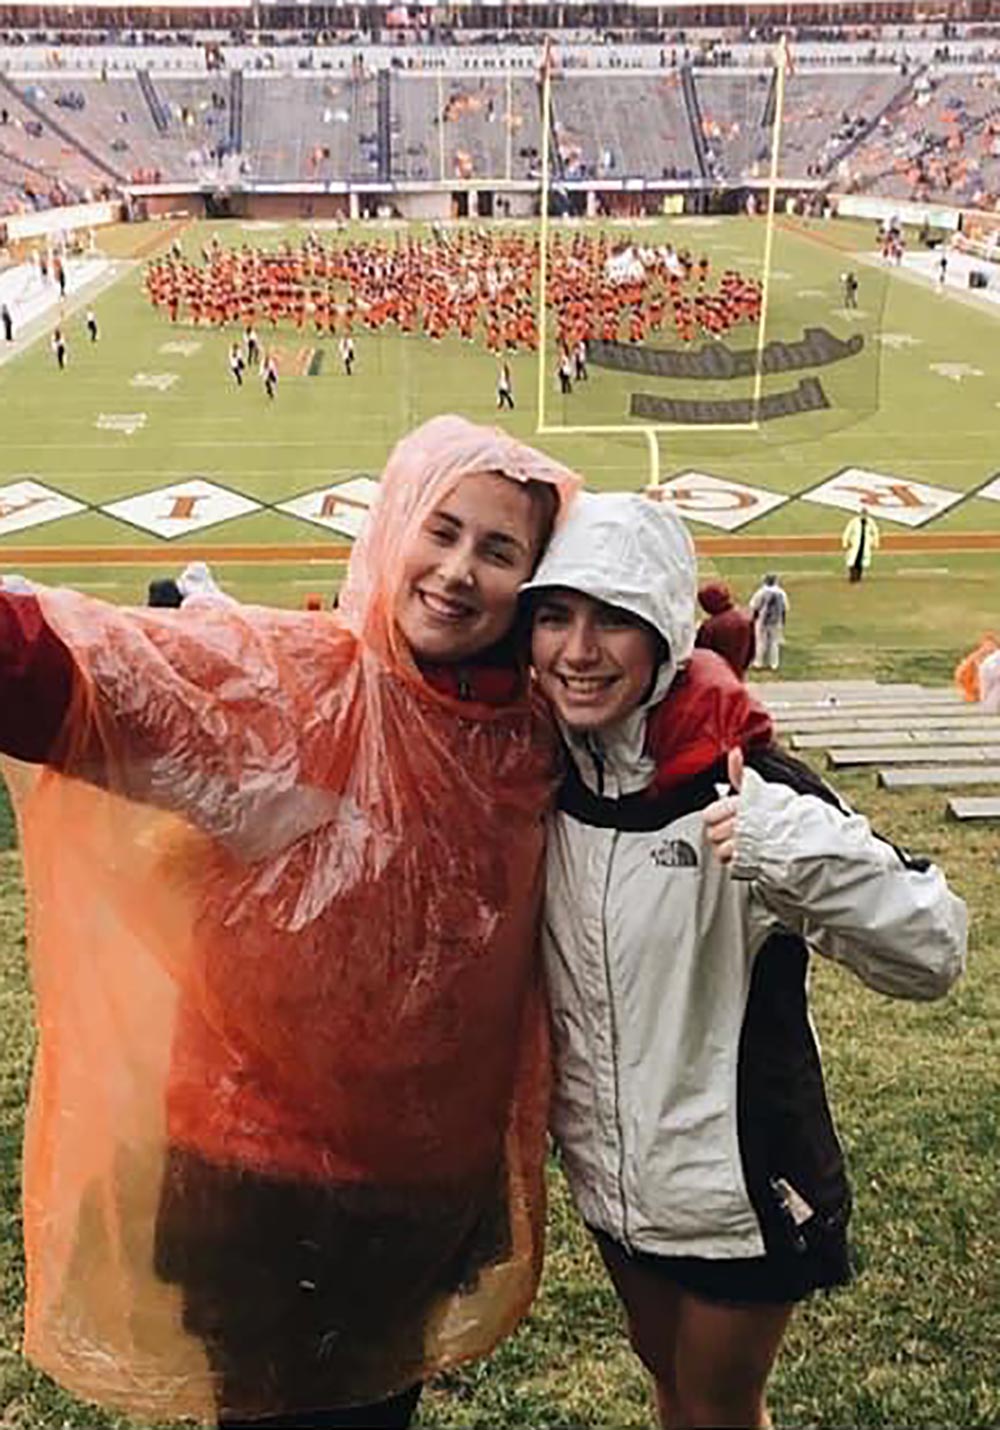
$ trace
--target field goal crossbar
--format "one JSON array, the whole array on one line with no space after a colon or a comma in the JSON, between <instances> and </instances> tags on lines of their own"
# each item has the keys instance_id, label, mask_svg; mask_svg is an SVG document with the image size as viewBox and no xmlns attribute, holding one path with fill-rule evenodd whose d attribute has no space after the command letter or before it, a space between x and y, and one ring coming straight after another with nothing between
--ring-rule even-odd
<instances>
[{"instance_id":1,"label":"field goal crossbar","mask_svg":"<svg viewBox=\"0 0 1000 1430\"><path fill-rule=\"evenodd\" d=\"M553 52L547 43L542 69L542 122L538 328L536 431L538 435L586 436L593 435L646 435L650 461L650 488L660 486L659 433L694 432L705 433L760 432L760 418L748 422L692 424L674 423L549 424L546 409L548 370L548 245L550 222ZM763 353L765 348L776 212L776 200L785 89L790 63L787 38L782 36L775 50L775 102L767 188L762 275L761 309L755 354L752 408L759 412L763 381Z\"/></svg>"}]
</instances>

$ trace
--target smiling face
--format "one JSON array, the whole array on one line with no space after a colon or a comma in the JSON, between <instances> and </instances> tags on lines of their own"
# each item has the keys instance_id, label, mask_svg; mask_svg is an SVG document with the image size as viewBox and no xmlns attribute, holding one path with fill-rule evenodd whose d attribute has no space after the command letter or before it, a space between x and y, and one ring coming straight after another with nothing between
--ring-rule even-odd
<instances>
[{"instance_id":1,"label":"smiling face","mask_svg":"<svg viewBox=\"0 0 1000 1430\"><path fill-rule=\"evenodd\" d=\"M450 663L463 661L487 649L509 632L515 616L519 586L531 577L548 523L545 507L524 484L495 473L481 473L463 479L427 517L409 541L403 555L403 577L396 600L395 620L418 662Z\"/></svg>"},{"instance_id":2,"label":"smiling face","mask_svg":"<svg viewBox=\"0 0 1000 1430\"><path fill-rule=\"evenodd\" d=\"M628 612L569 589L557 588L542 592L535 600L532 630L532 657L541 689L568 728L581 732L603 730L628 715L645 697L653 681L660 655L657 638L651 628Z\"/></svg>"}]
</instances>

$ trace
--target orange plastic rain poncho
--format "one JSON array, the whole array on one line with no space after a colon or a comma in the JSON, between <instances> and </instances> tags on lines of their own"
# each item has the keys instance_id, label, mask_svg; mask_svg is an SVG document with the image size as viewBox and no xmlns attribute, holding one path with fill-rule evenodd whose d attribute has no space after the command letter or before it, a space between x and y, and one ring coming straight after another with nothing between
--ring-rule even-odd
<instances>
[{"instance_id":1,"label":"orange plastic rain poncho","mask_svg":"<svg viewBox=\"0 0 1000 1430\"><path fill-rule=\"evenodd\" d=\"M979 702L982 698L979 668L984 660L1000 648L1000 642L994 634L988 633L982 636L976 648L963 658L955 668L954 679L957 688L966 702Z\"/></svg>"},{"instance_id":2,"label":"orange plastic rain poncho","mask_svg":"<svg viewBox=\"0 0 1000 1430\"><path fill-rule=\"evenodd\" d=\"M534 953L553 751L547 718L525 693L503 707L459 701L424 683L391 620L406 536L462 477L485 469L555 484L564 499L577 479L525 445L456 418L437 418L402 441L390 458L367 529L354 550L339 617L204 602L184 612L121 610L69 592L41 592L44 615L72 652L80 671L61 772L7 766L20 814L40 1041L29 1105L24 1180L28 1291L25 1350L33 1361L77 1394L148 1418L252 1416L379 1400L439 1368L487 1351L526 1311L540 1270L547 1056Z\"/></svg>"}]
</instances>

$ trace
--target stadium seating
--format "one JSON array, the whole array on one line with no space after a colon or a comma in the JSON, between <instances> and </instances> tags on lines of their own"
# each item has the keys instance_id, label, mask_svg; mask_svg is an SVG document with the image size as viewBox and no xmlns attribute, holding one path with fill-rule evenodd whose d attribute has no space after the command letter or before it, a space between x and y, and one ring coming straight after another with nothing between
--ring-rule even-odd
<instances>
[{"instance_id":1,"label":"stadium seating","mask_svg":"<svg viewBox=\"0 0 1000 1430\"><path fill-rule=\"evenodd\" d=\"M1000 193L1000 98L994 69L974 71L934 70L916 82L903 107L892 115L892 123L883 127L854 157L849 168L853 188L900 198L942 200L962 205L992 207Z\"/></svg>"},{"instance_id":2,"label":"stadium seating","mask_svg":"<svg viewBox=\"0 0 1000 1430\"><path fill-rule=\"evenodd\" d=\"M0 207L9 211L77 200L137 183L203 187L218 184L418 183L539 179L542 142L537 56L490 47L458 64L453 51L438 64L433 50L406 65L335 46L325 53L282 55L233 47L223 70L209 71L199 50L158 51L155 61L136 51L73 53L74 68L41 70L37 56L19 65L15 50L0 56L0 109ZM799 65L787 78L780 158L781 178L851 191L993 208L1000 194L1000 103L995 66L861 63L856 55L820 66ZM767 178L776 93L775 70L747 51L730 63L708 68L704 56L692 67L675 49L637 55L618 65L591 45L556 72L553 88L553 179L616 186L628 181L733 187Z\"/></svg>"},{"instance_id":3,"label":"stadium seating","mask_svg":"<svg viewBox=\"0 0 1000 1430\"><path fill-rule=\"evenodd\" d=\"M689 180L699 176L698 163L678 72L624 76L599 74L562 76L554 91L554 116L564 178L633 178Z\"/></svg>"},{"instance_id":4,"label":"stadium seating","mask_svg":"<svg viewBox=\"0 0 1000 1430\"><path fill-rule=\"evenodd\" d=\"M531 79L512 78L498 74L426 76L399 73L392 76L393 178L419 181L481 178L498 179L507 178L508 127L510 123L510 178L525 179L538 174L541 139L540 107L537 87ZM443 115L443 136L439 128L439 113Z\"/></svg>"},{"instance_id":5,"label":"stadium seating","mask_svg":"<svg viewBox=\"0 0 1000 1430\"><path fill-rule=\"evenodd\" d=\"M374 78L312 75L272 75L248 74L244 90L242 155L244 167L255 181L266 182L371 181L376 175L376 87Z\"/></svg>"}]
</instances>

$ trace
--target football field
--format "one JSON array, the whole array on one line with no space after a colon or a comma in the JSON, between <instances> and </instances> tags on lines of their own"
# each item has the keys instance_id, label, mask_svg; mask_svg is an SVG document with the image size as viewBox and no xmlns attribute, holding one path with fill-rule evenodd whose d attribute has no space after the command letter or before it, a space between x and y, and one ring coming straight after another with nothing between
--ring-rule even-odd
<instances>
[{"instance_id":1,"label":"football field","mask_svg":"<svg viewBox=\"0 0 1000 1430\"><path fill-rule=\"evenodd\" d=\"M333 340L258 323L265 344L279 349L280 385L272 403L254 373L237 389L226 360L237 331L169 324L142 293L143 264L176 237L194 260L216 232L225 247L301 241L305 226L152 224L108 231L98 241L107 266L70 294L63 320L70 356L60 372L49 343L57 309L41 304L0 358L3 446L0 473L0 569L118 601L142 602L148 581L201 556L235 596L293 607L339 584L352 526L395 440L419 421L446 410L502 425L579 469L591 488L646 489L651 477L650 444L632 401L705 404L711 421L658 433L660 500L675 501L690 522L704 575L723 575L744 599L766 570L779 571L793 603L781 675L943 681L983 630L1000 627L1000 309L873 262L872 225L791 223L776 229L763 348L774 345L759 395L776 409L756 430L708 430L754 395L753 376L727 376L706 342L701 375L678 371L676 346L662 341L667 358L609 368L592 361L587 382L561 397L551 359L542 375L546 430L539 434L537 358L524 352L512 358L516 411L496 413L496 361L481 345L356 331L356 375L344 376ZM833 1428L1000 1424L1000 1348L997 1047L1000 1005L996 827L945 821L943 791L875 789L870 772L846 772L836 785L884 834L940 862L971 910L969 972L946 1001L924 1005L885 1000L818 958L811 985L831 1091L855 1186L855 1284L836 1295L815 1297L796 1318L772 1382L774 1424ZM425 1427L650 1426L649 1387L626 1341L616 1301L552 1162L546 1267L540 1295L524 1325L488 1360L441 1376L427 1389L419 1418ZM34 1030L24 959L24 897L8 807L0 801L0 1425L150 1430L71 1398L20 1357L25 1287L20 1224L20 1153ZM763 227L746 219L607 226L636 245L669 242L751 275L763 271ZM838 541L849 510L865 496L876 513L884 540L869 578L848 586ZM732 354L754 349L756 330L738 325L723 341ZM858 308L845 310L841 274L858 273ZM399 228L355 230L393 244ZM100 338L89 344L84 319L92 306Z\"/></svg>"},{"instance_id":2,"label":"football field","mask_svg":"<svg viewBox=\"0 0 1000 1430\"><path fill-rule=\"evenodd\" d=\"M235 595L289 605L337 584L351 528L351 503L366 494L397 437L425 418L448 409L505 427L579 469L591 488L645 489L652 477L645 422L658 422L659 481L690 521L705 573L722 573L746 596L766 567L780 568L793 599L788 672L804 675L846 658L861 673L939 675L1000 610L1000 404L999 309L954 286L939 294L932 281L876 262L869 224L778 220L769 272L761 419L751 431L744 420L753 377L723 374L708 340L692 343L678 372L677 342L658 341L647 370L666 356L665 372L621 370L592 361L587 382L560 396L552 359L539 381L537 355L521 350L511 358L516 411L496 413L496 360L481 343L356 329L357 367L351 379L343 374L333 338L261 323L262 342L276 349L281 377L273 403L252 372L238 390L227 367L229 345L240 330L170 323L142 291L143 264L176 234L194 262L215 234L224 247L295 245L308 230L264 224L141 225L102 233L103 289L71 289L63 322L69 345L67 368L59 372L49 342L56 309L35 317L0 369L0 399L5 417L0 497L0 566L50 582L67 582L114 600L140 601L150 575L170 573L196 555L210 559ZM750 276L764 270L764 225L758 219L708 218L605 224L614 240L641 246L668 242ZM847 594L837 544L848 513L861 499L871 503L885 538L870 583ZM753 353L758 329L743 323L717 346L738 359ZM842 274L858 274L857 308L844 308ZM91 305L100 323L100 341L89 344L82 320ZM389 225L364 232L391 247L404 230ZM555 223L552 240L568 244L577 227ZM319 231L323 243L363 235Z\"/></svg>"}]
</instances>

